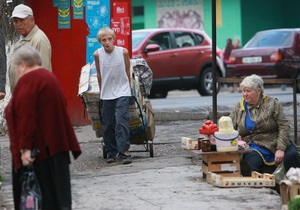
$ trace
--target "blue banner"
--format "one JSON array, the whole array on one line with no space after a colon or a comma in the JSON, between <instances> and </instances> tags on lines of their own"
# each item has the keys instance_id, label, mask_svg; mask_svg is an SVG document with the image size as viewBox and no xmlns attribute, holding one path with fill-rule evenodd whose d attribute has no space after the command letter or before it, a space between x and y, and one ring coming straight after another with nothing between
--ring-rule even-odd
<instances>
[{"instance_id":1,"label":"blue banner","mask_svg":"<svg viewBox=\"0 0 300 210\"><path fill-rule=\"evenodd\" d=\"M76 19L83 19L84 17L84 12L83 14L84 8L83 10L84 6L84 0L72 0L73 12L73 18Z\"/></svg>"},{"instance_id":2,"label":"blue banner","mask_svg":"<svg viewBox=\"0 0 300 210\"><path fill-rule=\"evenodd\" d=\"M68 0L59 0L58 3L58 28L61 29L69 29L71 27L70 16L70 1Z\"/></svg>"},{"instance_id":3,"label":"blue banner","mask_svg":"<svg viewBox=\"0 0 300 210\"><path fill-rule=\"evenodd\" d=\"M57 7L58 5L58 0L53 0L53 7Z\"/></svg>"},{"instance_id":4,"label":"blue banner","mask_svg":"<svg viewBox=\"0 0 300 210\"><path fill-rule=\"evenodd\" d=\"M86 57L86 62L91 64L94 61L93 54L97 48L98 49L101 45L100 44L97 40L97 34L99 29L104 27L106 26L110 27L110 0L85 0L86 13L86 17L85 17L87 25L89 26L90 33L87 37L86 43L87 45L86 50L87 48Z\"/></svg>"}]
</instances>

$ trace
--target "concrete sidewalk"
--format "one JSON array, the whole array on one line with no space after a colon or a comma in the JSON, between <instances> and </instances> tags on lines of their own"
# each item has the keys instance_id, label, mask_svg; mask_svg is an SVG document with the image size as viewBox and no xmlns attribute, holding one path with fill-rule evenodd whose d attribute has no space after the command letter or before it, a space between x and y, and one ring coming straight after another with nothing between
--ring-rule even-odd
<instances>
[{"instance_id":1,"label":"concrete sidewalk","mask_svg":"<svg viewBox=\"0 0 300 210\"><path fill-rule=\"evenodd\" d=\"M122 165L121 163L107 164L103 167L76 171L76 165L86 163L85 155L90 155L92 159L88 161L94 161L99 164L103 163L103 159L98 157L102 154L99 142L92 131L91 126L76 127L75 130L82 147L84 155L77 160L73 162L71 167L72 175L73 209L122 210L176 210L187 209L192 210L196 209L211 210L277 209L281 209L281 200L279 195L275 191L268 188L218 188L206 183L202 178L201 167L200 160L196 161L191 161L197 159L192 153L181 148L179 143L182 136L186 136L197 139L199 126L204 122L201 121L178 121L174 122L157 123L156 128L156 136L154 140L154 158L150 158L148 153L132 153L133 157L133 163L129 165ZM6 209L11 209L12 204L11 195L11 185L6 183L1 190L4 195ZM168 145L172 145L173 151L167 154L161 154L160 148ZM93 148L97 147L97 155L87 149L88 145ZM2 140L3 145L7 146L7 140Z\"/></svg>"}]
</instances>

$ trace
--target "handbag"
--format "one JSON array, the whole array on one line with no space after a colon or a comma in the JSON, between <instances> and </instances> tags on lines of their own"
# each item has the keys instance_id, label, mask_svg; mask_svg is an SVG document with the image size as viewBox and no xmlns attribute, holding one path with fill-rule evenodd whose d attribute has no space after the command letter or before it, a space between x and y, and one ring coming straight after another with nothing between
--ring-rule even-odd
<instances>
[{"instance_id":1,"label":"handbag","mask_svg":"<svg viewBox=\"0 0 300 210\"><path fill-rule=\"evenodd\" d=\"M21 179L22 180L21 205L21 210L34 210L41 209L42 207L42 195L38 181L34 171L33 168L32 163L28 166L24 167L24 172Z\"/></svg>"}]
</instances>

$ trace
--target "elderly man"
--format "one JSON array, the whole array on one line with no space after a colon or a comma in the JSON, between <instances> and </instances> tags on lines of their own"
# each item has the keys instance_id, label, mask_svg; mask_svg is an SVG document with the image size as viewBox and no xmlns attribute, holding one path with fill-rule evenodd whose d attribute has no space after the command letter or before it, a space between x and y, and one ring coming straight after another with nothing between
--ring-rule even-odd
<instances>
[{"instance_id":1,"label":"elderly man","mask_svg":"<svg viewBox=\"0 0 300 210\"><path fill-rule=\"evenodd\" d=\"M48 38L42 30L36 25L32 9L24 4L20 4L14 8L11 18L12 18L15 29L21 36L19 40L14 49L14 51L23 46L30 46L36 49L40 54L42 58L42 67L52 72L51 59L51 46L50 42ZM10 84L13 91L16 82L12 81L14 77L10 75Z\"/></svg>"},{"instance_id":2,"label":"elderly man","mask_svg":"<svg viewBox=\"0 0 300 210\"><path fill-rule=\"evenodd\" d=\"M31 8L23 4L20 4L14 8L11 18L13 19L13 23L16 30L21 36L21 37L15 49L13 50L15 50L24 45L28 45L35 48L41 55L42 59L42 67L46 68L48 70L52 71L51 62L51 45L49 40L43 31L40 29L38 27L35 23L35 18L34 20L33 12Z\"/></svg>"}]
</instances>

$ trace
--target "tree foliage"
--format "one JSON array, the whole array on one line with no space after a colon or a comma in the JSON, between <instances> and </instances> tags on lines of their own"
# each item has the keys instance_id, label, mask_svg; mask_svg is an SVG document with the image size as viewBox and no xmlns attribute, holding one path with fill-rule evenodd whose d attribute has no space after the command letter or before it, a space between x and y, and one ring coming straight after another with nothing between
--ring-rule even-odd
<instances>
[{"instance_id":1,"label":"tree foliage","mask_svg":"<svg viewBox=\"0 0 300 210\"><path fill-rule=\"evenodd\" d=\"M0 23L0 27L5 35L6 39L6 42L11 41L13 42L14 41L19 37L15 30L12 22L10 18L14 7L19 4L24 3L24 0L12 0L12 2L8 3L7 4L7 0L0 0L0 19L1 17Z\"/></svg>"}]
</instances>

